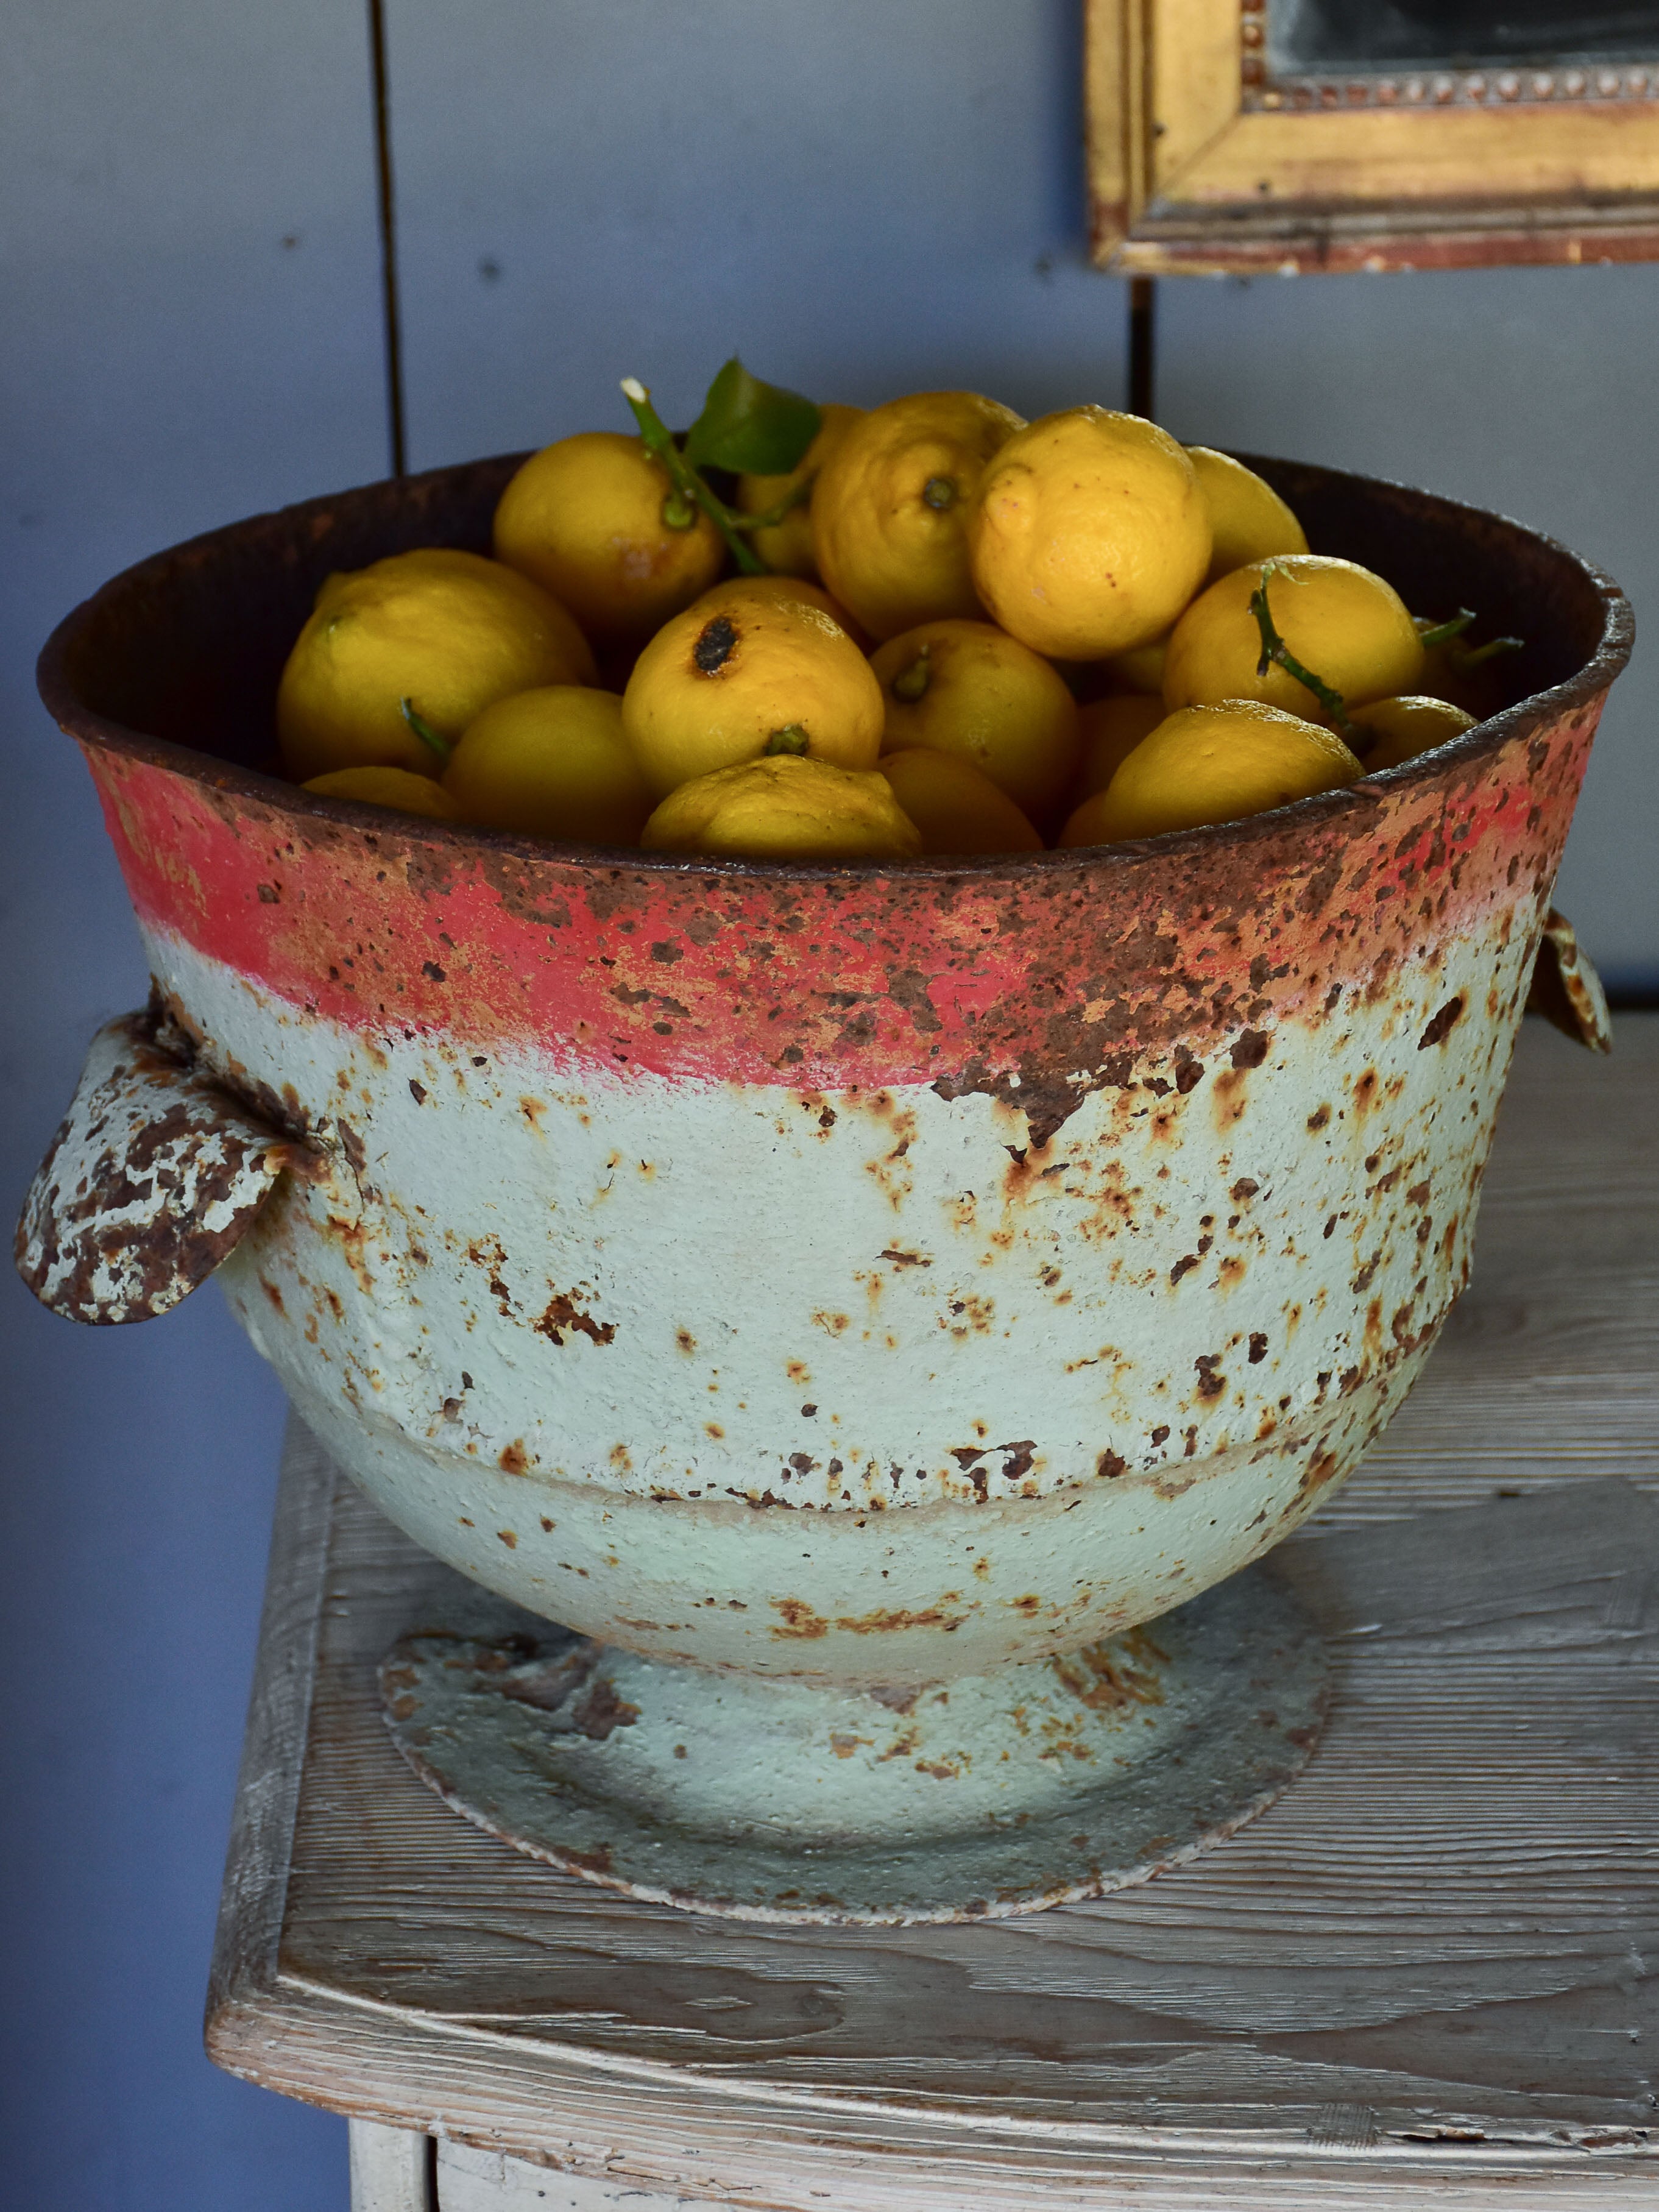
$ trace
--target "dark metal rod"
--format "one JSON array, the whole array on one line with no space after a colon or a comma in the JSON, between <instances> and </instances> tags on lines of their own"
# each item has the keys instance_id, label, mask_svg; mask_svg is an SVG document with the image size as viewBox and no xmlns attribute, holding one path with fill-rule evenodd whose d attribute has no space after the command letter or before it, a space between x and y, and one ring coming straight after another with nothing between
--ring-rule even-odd
<instances>
[{"instance_id":1,"label":"dark metal rod","mask_svg":"<svg viewBox=\"0 0 1659 2212\"><path fill-rule=\"evenodd\" d=\"M406 474L406 461L399 297L397 263L396 216L392 163L384 0L368 0L382 270L382 297L388 442L392 476Z\"/></svg>"},{"instance_id":2,"label":"dark metal rod","mask_svg":"<svg viewBox=\"0 0 1659 2212\"><path fill-rule=\"evenodd\" d=\"M1133 276L1129 282L1128 329L1128 411L1148 419L1155 419L1156 326L1156 282L1150 276Z\"/></svg>"}]
</instances>

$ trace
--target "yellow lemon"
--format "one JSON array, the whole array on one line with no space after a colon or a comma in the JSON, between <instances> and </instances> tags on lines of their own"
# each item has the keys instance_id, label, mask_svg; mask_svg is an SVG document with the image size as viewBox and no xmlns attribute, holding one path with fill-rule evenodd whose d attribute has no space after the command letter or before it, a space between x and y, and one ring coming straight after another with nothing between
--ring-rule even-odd
<instances>
[{"instance_id":1,"label":"yellow lemon","mask_svg":"<svg viewBox=\"0 0 1659 2212\"><path fill-rule=\"evenodd\" d=\"M1166 711L1161 701L1139 693L1105 696L1079 709L1081 758L1074 789L1079 799L1104 790L1126 757L1165 719Z\"/></svg>"},{"instance_id":2,"label":"yellow lemon","mask_svg":"<svg viewBox=\"0 0 1659 2212\"><path fill-rule=\"evenodd\" d=\"M1041 418L1006 441L983 477L970 528L973 580L986 606L1000 626L1039 652L1074 659L1107 659L1152 641L1171 625L1203 580L1212 550L1211 528L1194 466L1177 441L1139 417L1087 404Z\"/></svg>"},{"instance_id":3,"label":"yellow lemon","mask_svg":"<svg viewBox=\"0 0 1659 2212\"><path fill-rule=\"evenodd\" d=\"M495 516L495 550L499 558L532 578L568 607L594 643L605 653L637 646L714 582L725 560L726 548L713 524L699 510L684 513L669 477L637 437L620 433L594 432L569 436L536 453L520 468L502 495Z\"/></svg>"},{"instance_id":4,"label":"yellow lemon","mask_svg":"<svg viewBox=\"0 0 1659 2212\"><path fill-rule=\"evenodd\" d=\"M1381 577L1349 561L1305 553L1248 564L1211 585L1182 615L1170 641L1164 696L1170 708L1252 698L1312 720L1323 713L1314 693L1276 663L1258 676L1262 637L1249 602L1265 578L1270 617L1285 647L1304 668L1340 695L1349 709L1376 698L1415 690L1423 665L1423 650L1411 617L1395 590Z\"/></svg>"},{"instance_id":5,"label":"yellow lemon","mask_svg":"<svg viewBox=\"0 0 1659 2212\"><path fill-rule=\"evenodd\" d=\"M1367 775L1399 765L1442 744L1474 726L1475 718L1455 704L1432 696L1407 695L1378 700L1354 711L1350 720L1358 733L1364 771Z\"/></svg>"},{"instance_id":6,"label":"yellow lemon","mask_svg":"<svg viewBox=\"0 0 1659 2212\"><path fill-rule=\"evenodd\" d=\"M384 767L362 767L337 770L308 780L302 787L320 795L374 805L438 819L456 819L459 811L443 787L428 777L404 769Z\"/></svg>"},{"instance_id":7,"label":"yellow lemon","mask_svg":"<svg viewBox=\"0 0 1659 2212\"><path fill-rule=\"evenodd\" d=\"M1170 632L1166 631L1154 640L1101 664L1109 681L1119 690L1162 697Z\"/></svg>"},{"instance_id":8,"label":"yellow lemon","mask_svg":"<svg viewBox=\"0 0 1659 2212\"><path fill-rule=\"evenodd\" d=\"M821 583L810 578L783 574L731 577L692 604L696 606L710 599L723 599L728 593L760 600L802 602L819 608L842 629L864 652L870 642L868 634Z\"/></svg>"},{"instance_id":9,"label":"yellow lemon","mask_svg":"<svg viewBox=\"0 0 1659 2212\"><path fill-rule=\"evenodd\" d=\"M435 775L438 762L404 719L400 703L405 697L440 734L453 738L492 700L536 684L590 682L595 672L592 653L567 610L532 581L497 562L471 553L434 547L391 556L362 570L327 578L283 669L276 703L279 743L289 773L300 781L349 765L388 765Z\"/></svg>"},{"instance_id":10,"label":"yellow lemon","mask_svg":"<svg viewBox=\"0 0 1659 2212\"><path fill-rule=\"evenodd\" d=\"M848 769L872 769L879 752L883 722L881 688L860 649L833 619L805 597L756 593L741 581L704 598L660 629L639 655L623 700L624 728L653 794L661 798L688 780L771 753L801 753Z\"/></svg>"},{"instance_id":11,"label":"yellow lemon","mask_svg":"<svg viewBox=\"0 0 1659 2212\"><path fill-rule=\"evenodd\" d=\"M1043 840L1021 809L966 754L936 751L919 747L884 754L878 767L902 808L920 833L922 852L929 854L1012 853L1042 849Z\"/></svg>"},{"instance_id":12,"label":"yellow lemon","mask_svg":"<svg viewBox=\"0 0 1659 2212\"><path fill-rule=\"evenodd\" d=\"M1305 533L1292 510L1263 479L1228 454L1197 446L1186 448L1195 470L1212 527L1213 544L1206 583L1212 582L1239 567L1277 555L1304 554L1309 550Z\"/></svg>"},{"instance_id":13,"label":"yellow lemon","mask_svg":"<svg viewBox=\"0 0 1659 2212\"><path fill-rule=\"evenodd\" d=\"M849 427L818 476L812 499L812 526L819 575L873 637L884 640L927 620L982 612L969 570L965 526L986 465L1021 425L1021 418L995 401L969 392L929 392L898 398L876 409Z\"/></svg>"},{"instance_id":14,"label":"yellow lemon","mask_svg":"<svg viewBox=\"0 0 1659 2212\"><path fill-rule=\"evenodd\" d=\"M880 685L885 712L884 752L915 747L964 755L1028 813L1040 816L1060 800L1070 786L1079 755L1078 709L1064 681L1050 664L989 623L948 618L924 624L890 640L873 655L870 665Z\"/></svg>"},{"instance_id":15,"label":"yellow lemon","mask_svg":"<svg viewBox=\"0 0 1659 2212\"><path fill-rule=\"evenodd\" d=\"M920 836L881 774L847 770L811 757L782 756L748 761L691 779L663 800L647 823L641 841L646 848L765 860L812 861L908 860L921 852Z\"/></svg>"},{"instance_id":16,"label":"yellow lemon","mask_svg":"<svg viewBox=\"0 0 1659 2212\"><path fill-rule=\"evenodd\" d=\"M744 475L738 479L736 506L743 514L763 514L777 506L800 485L816 477L866 410L835 403L822 405L820 428L795 471L785 475ZM778 524L750 533L750 543L772 573L799 578L817 578L818 571L814 547L811 510L813 495L790 510Z\"/></svg>"},{"instance_id":17,"label":"yellow lemon","mask_svg":"<svg viewBox=\"0 0 1659 2212\"><path fill-rule=\"evenodd\" d=\"M1358 761L1332 731L1258 702L1231 701L1175 712L1139 744L1122 763L1106 790L1082 802L1066 824L1060 841L1066 847L1115 842L1241 818L1352 781L1363 772Z\"/></svg>"},{"instance_id":18,"label":"yellow lemon","mask_svg":"<svg viewBox=\"0 0 1659 2212\"><path fill-rule=\"evenodd\" d=\"M589 688L539 687L495 702L467 726L443 775L443 787L465 819L534 836L613 845L635 845L654 801L622 728L622 701L613 694Z\"/></svg>"}]
</instances>

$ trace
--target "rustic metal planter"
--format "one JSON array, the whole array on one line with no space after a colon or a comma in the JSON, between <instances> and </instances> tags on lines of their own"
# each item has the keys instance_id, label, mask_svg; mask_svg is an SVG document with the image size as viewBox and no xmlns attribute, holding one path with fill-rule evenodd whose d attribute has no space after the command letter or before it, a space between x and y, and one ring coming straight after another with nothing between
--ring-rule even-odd
<instances>
[{"instance_id":1,"label":"rustic metal planter","mask_svg":"<svg viewBox=\"0 0 1659 2212\"><path fill-rule=\"evenodd\" d=\"M834 1696L950 1681L1078 1651L1186 1601L1270 1548L1347 1473L1402 1400L1467 1277L1481 1173L1561 851L1602 698L1629 652L1629 608L1604 576L1520 526L1419 494L1322 471L1260 464L1304 519L1311 543L1376 566L1428 613L1465 603L1524 638L1516 705L1425 760L1249 822L1110 848L891 869L740 864L562 847L313 799L270 774L274 679L322 575L422 542L481 546L511 459L371 488L221 531L130 570L67 620L42 658L43 696L88 755L152 963L158 1036L193 1099L222 1099L242 1130L234 1244L219 1273L235 1311L334 1457L422 1544L519 1606L654 1662L822 1684ZM159 1206L135 1290L132 1221L109 1225L93 1146L73 1176L62 1153L26 1221L25 1273L87 1319L160 1304L170 1237L201 1273L186 1208Z\"/></svg>"}]
</instances>

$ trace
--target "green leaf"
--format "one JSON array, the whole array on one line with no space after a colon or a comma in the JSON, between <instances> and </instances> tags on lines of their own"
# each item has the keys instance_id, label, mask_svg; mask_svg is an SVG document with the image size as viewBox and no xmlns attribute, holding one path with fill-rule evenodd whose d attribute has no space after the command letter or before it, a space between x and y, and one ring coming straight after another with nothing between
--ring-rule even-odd
<instances>
[{"instance_id":1,"label":"green leaf","mask_svg":"<svg viewBox=\"0 0 1659 2212\"><path fill-rule=\"evenodd\" d=\"M807 398L756 379L734 356L718 373L708 392L702 413L687 434L683 451L694 468L714 466L741 474L783 475L800 463L823 421L819 408Z\"/></svg>"}]
</instances>

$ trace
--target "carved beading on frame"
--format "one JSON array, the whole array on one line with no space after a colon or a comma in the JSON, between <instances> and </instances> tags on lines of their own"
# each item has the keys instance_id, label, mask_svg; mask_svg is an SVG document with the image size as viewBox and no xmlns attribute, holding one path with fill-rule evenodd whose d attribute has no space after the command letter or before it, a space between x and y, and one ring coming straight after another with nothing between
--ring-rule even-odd
<instances>
[{"instance_id":1,"label":"carved beading on frame","mask_svg":"<svg viewBox=\"0 0 1659 2212\"><path fill-rule=\"evenodd\" d=\"M1504 106L1523 107L1588 102L1659 102L1659 46L1647 61L1565 61L1555 65L1492 64L1465 68L1404 67L1313 71L1274 70L1268 37L1268 0L1240 0L1241 106L1244 111L1304 112L1317 109Z\"/></svg>"}]
</instances>

